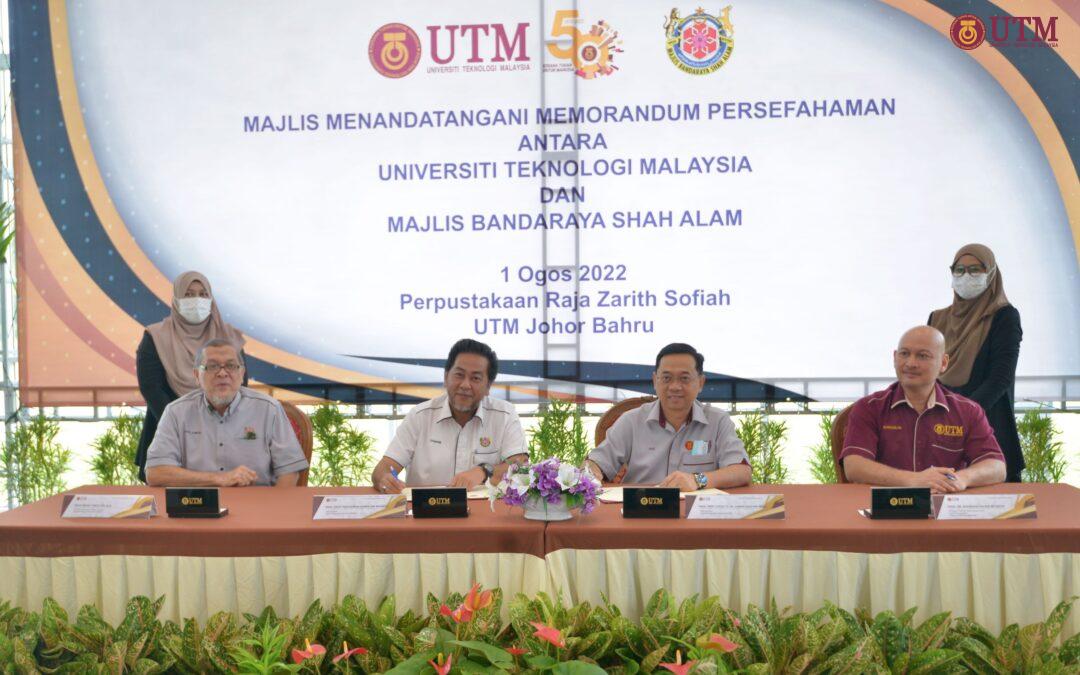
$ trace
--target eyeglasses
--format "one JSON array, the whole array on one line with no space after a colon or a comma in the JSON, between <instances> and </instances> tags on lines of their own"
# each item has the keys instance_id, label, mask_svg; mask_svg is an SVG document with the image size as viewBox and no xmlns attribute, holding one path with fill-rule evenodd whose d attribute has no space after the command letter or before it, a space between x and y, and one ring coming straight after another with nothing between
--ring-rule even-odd
<instances>
[{"instance_id":1,"label":"eyeglasses","mask_svg":"<svg viewBox=\"0 0 1080 675\"><path fill-rule=\"evenodd\" d=\"M213 375L224 369L230 374L234 374L242 368L241 364L234 362L229 362L224 364L212 363L199 366L200 371L207 372Z\"/></svg>"},{"instance_id":2,"label":"eyeglasses","mask_svg":"<svg viewBox=\"0 0 1080 675\"><path fill-rule=\"evenodd\" d=\"M970 275L983 274L987 272L986 267L980 264L966 266L962 265L956 265L951 267L950 270L953 276L960 277L967 273Z\"/></svg>"}]
</instances>

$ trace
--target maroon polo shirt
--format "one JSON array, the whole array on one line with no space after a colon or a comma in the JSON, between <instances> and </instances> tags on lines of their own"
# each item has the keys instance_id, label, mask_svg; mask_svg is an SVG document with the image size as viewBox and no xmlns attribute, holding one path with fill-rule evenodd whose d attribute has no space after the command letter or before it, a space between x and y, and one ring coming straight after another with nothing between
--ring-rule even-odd
<instances>
[{"instance_id":1,"label":"maroon polo shirt","mask_svg":"<svg viewBox=\"0 0 1080 675\"><path fill-rule=\"evenodd\" d=\"M860 399L853 406L848 419L840 461L849 456L863 456L896 469L919 472L934 466L959 470L983 460L994 459L1004 462L1004 457L983 410L977 403L947 390L936 382L931 403L924 412L918 413L908 402L898 381L886 389Z\"/></svg>"}]
</instances>

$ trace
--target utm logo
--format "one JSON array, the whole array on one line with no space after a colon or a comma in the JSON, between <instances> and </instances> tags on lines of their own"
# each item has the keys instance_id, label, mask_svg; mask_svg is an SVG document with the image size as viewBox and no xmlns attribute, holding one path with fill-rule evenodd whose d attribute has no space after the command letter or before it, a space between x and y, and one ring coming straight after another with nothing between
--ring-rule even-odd
<instances>
[{"instance_id":1,"label":"utm logo","mask_svg":"<svg viewBox=\"0 0 1080 675\"><path fill-rule=\"evenodd\" d=\"M403 77L412 72L419 63L421 54L421 44L417 35L409 26L399 23L391 23L383 26L376 31L369 42L369 60L377 72L386 77L395 79Z\"/></svg>"},{"instance_id":2,"label":"utm logo","mask_svg":"<svg viewBox=\"0 0 1080 675\"><path fill-rule=\"evenodd\" d=\"M985 41L986 35L986 26L980 18L971 14L957 16L951 24L949 34L952 41L957 47L966 50L973 50Z\"/></svg>"}]
</instances>

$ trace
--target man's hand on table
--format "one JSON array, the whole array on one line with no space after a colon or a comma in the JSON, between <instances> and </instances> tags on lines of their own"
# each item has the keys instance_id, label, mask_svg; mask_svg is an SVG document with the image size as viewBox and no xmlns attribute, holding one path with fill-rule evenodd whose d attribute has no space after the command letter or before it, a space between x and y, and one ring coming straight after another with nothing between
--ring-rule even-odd
<instances>
[{"instance_id":1,"label":"man's hand on table","mask_svg":"<svg viewBox=\"0 0 1080 675\"><path fill-rule=\"evenodd\" d=\"M953 493L963 491L967 487L966 483L953 469L946 467L931 467L923 471L910 473L909 487L929 487L932 493L940 494Z\"/></svg>"},{"instance_id":2,"label":"man's hand on table","mask_svg":"<svg viewBox=\"0 0 1080 675\"><path fill-rule=\"evenodd\" d=\"M658 487L677 487L680 491L685 492L694 491L698 489L697 484L692 474L684 472L677 471L670 474L662 481L658 485Z\"/></svg>"},{"instance_id":3,"label":"man's hand on table","mask_svg":"<svg viewBox=\"0 0 1080 675\"><path fill-rule=\"evenodd\" d=\"M455 475L451 481L448 487L463 487L468 490L472 490L482 484L486 479L487 475L483 468L477 466Z\"/></svg>"},{"instance_id":4,"label":"man's hand on table","mask_svg":"<svg viewBox=\"0 0 1080 675\"><path fill-rule=\"evenodd\" d=\"M241 465L229 471L217 474L217 479L216 484L221 487L242 487L251 485L255 483L258 477L257 473L248 467Z\"/></svg>"}]
</instances>

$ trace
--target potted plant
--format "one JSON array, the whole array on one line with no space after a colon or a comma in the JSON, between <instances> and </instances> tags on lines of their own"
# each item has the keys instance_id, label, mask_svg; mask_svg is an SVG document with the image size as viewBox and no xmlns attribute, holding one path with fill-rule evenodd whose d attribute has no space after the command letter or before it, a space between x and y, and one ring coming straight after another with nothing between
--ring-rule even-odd
<instances>
[{"instance_id":1,"label":"potted plant","mask_svg":"<svg viewBox=\"0 0 1080 675\"><path fill-rule=\"evenodd\" d=\"M507 505L524 507L524 518L544 521L566 520L572 517L571 509L581 508L582 514L587 514L595 508L600 483L588 470L563 462L556 458L550 458L531 464L513 465L491 495L491 500L501 499Z\"/></svg>"}]
</instances>

